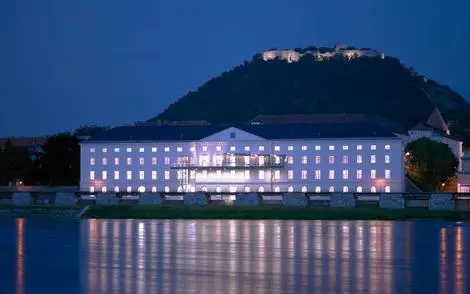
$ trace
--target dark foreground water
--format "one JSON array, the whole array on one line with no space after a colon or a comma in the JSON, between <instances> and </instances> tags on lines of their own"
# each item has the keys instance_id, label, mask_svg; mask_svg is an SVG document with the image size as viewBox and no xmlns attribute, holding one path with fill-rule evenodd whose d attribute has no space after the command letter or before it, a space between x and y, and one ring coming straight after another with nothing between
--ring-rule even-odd
<instances>
[{"instance_id":1,"label":"dark foreground water","mask_svg":"<svg viewBox=\"0 0 470 294\"><path fill-rule=\"evenodd\" d=\"M148 220L86 220L82 221L39 219L0 219L0 293L59 293L63 294L82 293L257 293L450 293L470 293L470 224L447 222L318 221Z\"/></svg>"}]
</instances>

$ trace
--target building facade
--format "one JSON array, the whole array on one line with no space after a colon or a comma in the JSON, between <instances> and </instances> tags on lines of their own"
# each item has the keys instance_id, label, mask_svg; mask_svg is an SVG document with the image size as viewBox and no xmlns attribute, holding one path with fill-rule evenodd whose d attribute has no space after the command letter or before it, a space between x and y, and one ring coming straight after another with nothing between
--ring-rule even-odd
<instances>
[{"instance_id":1,"label":"building facade","mask_svg":"<svg viewBox=\"0 0 470 294\"><path fill-rule=\"evenodd\" d=\"M213 193L224 192L402 192L404 188L404 175L403 144L402 139L369 123L355 123L339 124L250 125L232 126L200 125L196 126L142 126L114 128L99 137L81 143L81 173L80 190L88 192L186 192L205 191Z\"/></svg>"},{"instance_id":2,"label":"building facade","mask_svg":"<svg viewBox=\"0 0 470 294\"><path fill-rule=\"evenodd\" d=\"M462 163L462 168L457 175L458 183L458 192L463 193L470 193L470 149L467 149L461 159Z\"/></svg>"}]
</instances>

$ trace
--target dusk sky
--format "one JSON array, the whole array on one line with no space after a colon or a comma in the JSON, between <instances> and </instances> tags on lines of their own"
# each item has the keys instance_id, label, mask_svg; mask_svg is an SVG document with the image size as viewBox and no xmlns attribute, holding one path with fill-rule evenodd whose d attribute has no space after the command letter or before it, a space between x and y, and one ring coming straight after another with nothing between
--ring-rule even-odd
<instances>
[{"instance_id":1,"label":"dusk sky","mask_svg":"<svg viewBox=\"0 0 470 294\"><path fill-rule=\"evenodd\" d=\"M284 48L304 47L311 45L331 47L340 42L356 47L371 47L394 57L428 77L451 87L470 101L470 0L438 0L421 1L415 0L333 0L327 1L305 0L300 1L258 0L225 1L221 0L173 1L147 0L135 1L85 0L77 1L49 0L45 1L25 0L20 1L5 1L0 6L0 137L49 135L62 131L70 131L85 124L114 125L149 119L157 114L190 90L194 90L208 80L252 57L256 53L273 47Z\"/></svg>"}]
</instances>

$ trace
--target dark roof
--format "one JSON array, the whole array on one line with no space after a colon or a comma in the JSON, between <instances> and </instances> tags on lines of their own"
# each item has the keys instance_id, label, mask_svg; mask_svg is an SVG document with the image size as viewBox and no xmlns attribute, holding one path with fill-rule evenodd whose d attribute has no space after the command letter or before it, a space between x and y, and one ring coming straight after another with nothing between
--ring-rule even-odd
<instances>
[{"instance_id":1,"label":"dark roof","mask_svg":"<svg viewBox=\"0 0 470 294\"><path fill-rule=\"evenodd\" d=\"M199 140L226 129L232 126L265 139L310 139L333 138L398 138L392 132L372 123L363 122L359 123L342 123L304 124L282 124L252 125L248 124L238 125L201 125L179 126L131 126L117 127L110 130L85 142L131 141L194 141Z\"/></svg>"}]
</instances>

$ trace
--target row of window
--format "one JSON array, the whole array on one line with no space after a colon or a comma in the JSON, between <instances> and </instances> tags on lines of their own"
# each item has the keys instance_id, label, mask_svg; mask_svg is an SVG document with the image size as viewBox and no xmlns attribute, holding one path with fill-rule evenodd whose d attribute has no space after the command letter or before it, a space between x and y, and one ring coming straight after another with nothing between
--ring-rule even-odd
<instances>
[{"instance_id":1,"label":"row of window","mask_svg":"<svg viewBox=\"0 0 470 294\"><path fill-rule=\"evenodd\" d=\"M266 177L266 172L263 170L258 170L258 179L263 181ZM308 170L301 170L301 180L308 180ZM242 175L244 180L249 180L251 176L249 170L245 170ZM275 180L279 180L281 177L281 170L275 170L273 176ZM287 178L290 180L294 180L294 170L287 170ZM321 170L314 170L314 177L317 181L321 179ZM335 170L328 170L328 179L332 180L335 179ZM384 179L391 179L391 171L387 168L384 172ZM377 175L377 171L373 168L370 172L370 179L376 179ZM349 179L349 170L342 170L342 179ZM363 179L363 170L356 170L356 179ZM101 178L103 181L108 179L108 171L102 171ZM132 171L126 171L126 180L132 180L133 176ZM151 171L151 177L153 181L158 179L157 171ZM95 180L96 176L95 171L90 171L89 176L90 180ZM120 171L114 171L114 180L120 180ZM145 171L139 171L139 180L145 180ZM164 180L170 180L170 171L164 171ZM185 173L181 171L177 171L177 179L183 179ZM218 169L215 173L215 178L222 178L222 172ZM237 174L235 170L231 170L229 175L233 178L237 178ZM189 176L190 179L195 179L196 175L195 171L190 171ZM201 173L202 178L207 178L208 174L207 170L203 170Z\"/></svg>"},{"instance_id":2,"label":"row of window","mask_svg":"<svg viewBox=\"0 0 470 294\"><path fill-rule=\"evenodd\" d=\"M341 158L341 163L346 164L350 163L349 155L343 155ZM215 165L222 165L222 156L215 156ZM376 155L370 155L370 163L374 164L377 163L377 159ZM356 163L363 163L363 155L356 155ZM294 156L287 156L287 164L294 164ZM301 164L308 164L308 156L301 156ZM335 156L328 156L328 164L335 164ZM391 162L390 155L384 155L384 163L388 164ZM314 159L315 164L321 164L321 156L315 156ZM151 165L158 165L157 157L151 157ZM259 157L258 162L259 165L265 165L265 157ZM108 158L104 157L100 160L102 165L108 165ZM92 156L89 160L90 165L96 165L96 159ZM126 165L132 165L133 162L131 156L126 159ZM170 165L170 157L164 157L164 165ZM144 165L146 161L144 157L139 157L139 164ZM120 158L116 157L114 159L114 165L120 165ZM245 164L250 165L250 157L245 155ZM201 165L208 165L208 160L204 159L201 159ZM279 157L276 158L279 159Z\"/></svg>"},{"instance_id":3,"label":"row of window","mask_svg":"<svg viewBox=\"0 0 470 294\"><path fill-rule=\"evenodd\" d=\"M203 145L200 149L204 152L208 151L208 145ZM265 151L265 145L258 145L258 151ZM275 151L280 151L282 146L277 145L273 147ZM197 147L192 146L188 148L190 152L195 152ZM307 144L300 147L303 152L308 150ZM376 150L378 145L373 144L370 146L370 150ZM243 151L251 151L251 146L244 146ZM314 148L317 151L321 151L321 145L315 145ZM335 145L329 145L328 148L331 151L335 151ZM341 150L349 150L349 145L343 145ZM363 145L356 145L356 150L363 150ZM176 152L183 152L183 147L176 147ZM104 153L108 152L108 148L106 146L100 150ZM155 147L151 147L151 152L157 152L159 148ZM137 148L141 153L146 152L144 147ZM170 147L163 147L164 152L170 152ZM133 152L133 148L127 147L125 152ZM289 151L294 151L294 146L288 146L287 149ZM228 149L231 151L236 151L236 146L232 146ZM390 150L391 146L387 144L384 147L385 150ZM216 146L216 151L222 151L222 146ZM91 148L88 150L92 153L96 152L96 148ZM114 152L121 152L119 147L114 148Z\"/></svg>"},{"instance_id":4,"label":"row of window","mask_svg":"<svg viewBox=\"0 0 470 294\"><path fill-rule=\"evenodd\" d=\"M228 188L228 192L235 193L237 192L237 186L232 186ZM374 193L378 192L376 186L371 186L368 192ZM356 192L360 193L365 191L362 186L356 186ZM141 186L136 190L141 193L147 192L144 186ZM384 192L388 193L392 192L390 186L384 186ZM320 186L315 186L315 193L319 193L323 192ZM105 193L109 192L106 186L101 187L101 192ZM217 186L215 192L218 193L222 193L223 189L219 186ZM305 193L309 192L306 186L301 187L301 192ZM342 192L350 192L348 186L344 186L342 189ZM258 187L258 192L265 192L265 188L262 186ZM279 185L274 187L274 192L281 192ZM328 192L335 192L335 188L332 186L328 187ZM245 185L244 192L251 192L251 188ZM126 192L131 193L132 191L132 187L127 185ZM164 187L164 192L169 193L171 189L167 186ZM291 186L287 188L287 192L294 192L294 188ZM90 193L95 193L95 187L91 186L89 190ZM157 188L158 187L154 186L150 189L153 193L157 192ZM120 191L119 186L114 187L114 192L119 193ZM177 192L184 192L182 186L178 186ZM194 186L190 186L189 192L195 192ZM207 187L203 186L201 189L202 192L207 192Z\"/></svg>"}]
</instances>

